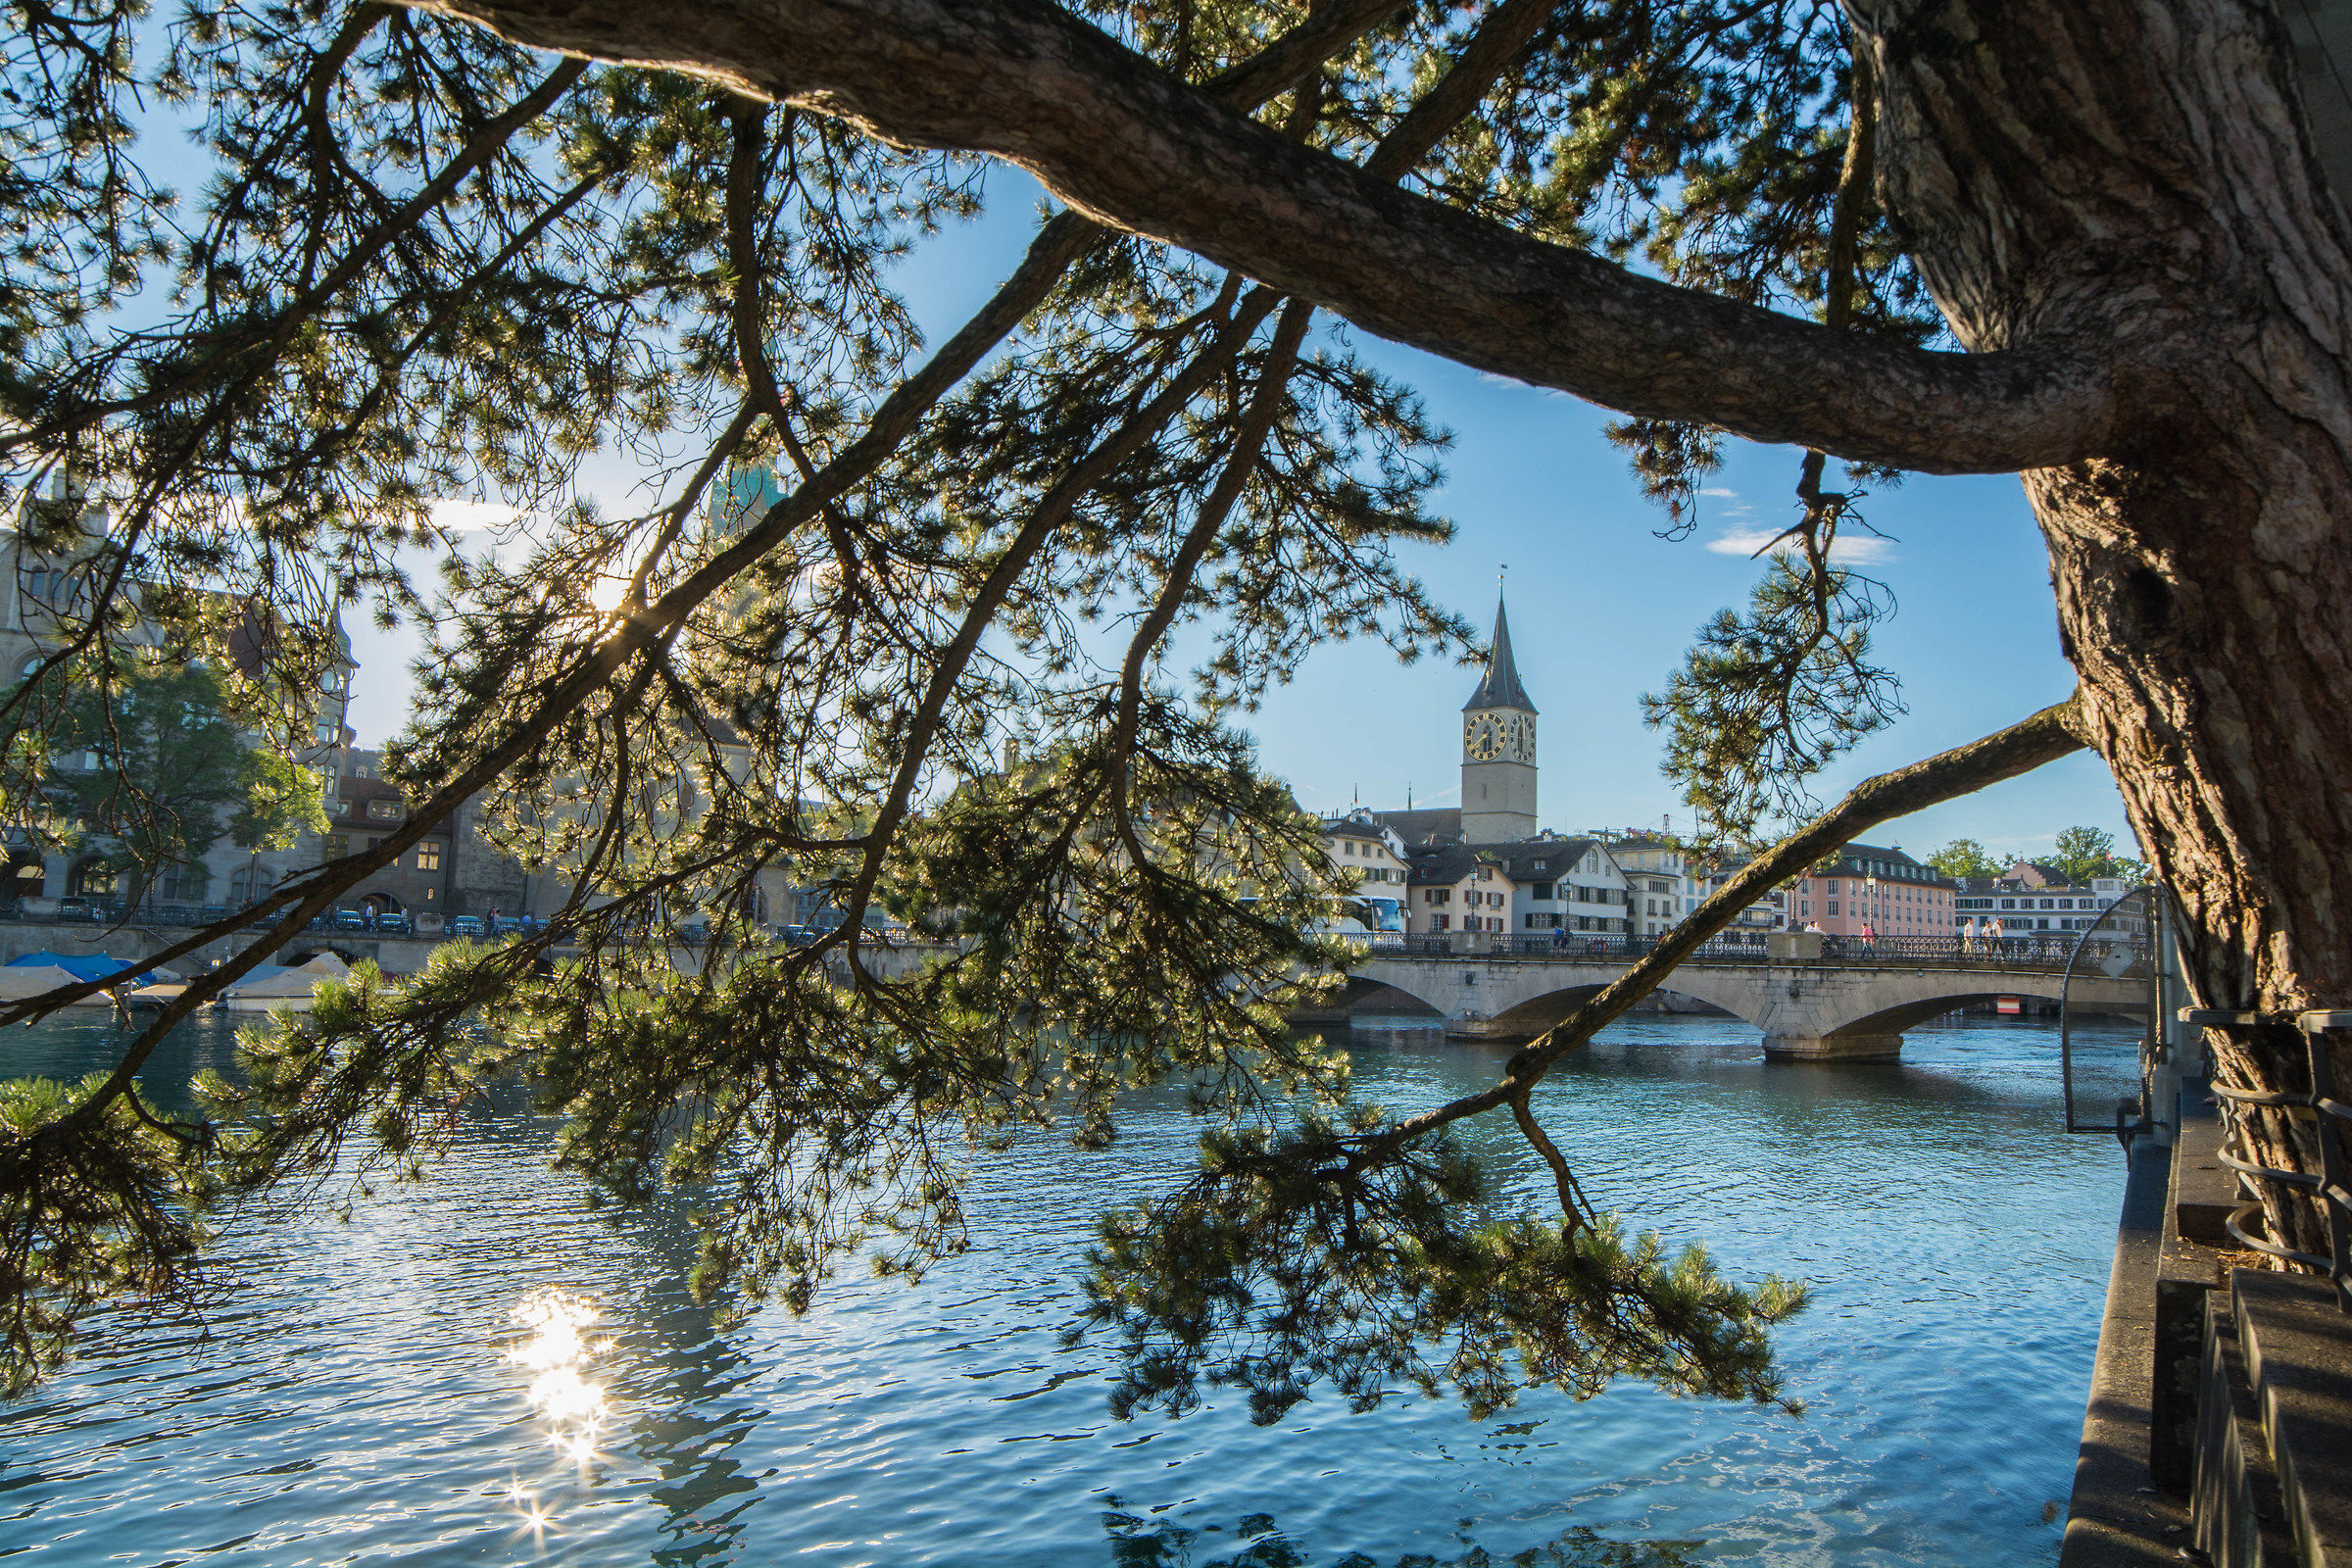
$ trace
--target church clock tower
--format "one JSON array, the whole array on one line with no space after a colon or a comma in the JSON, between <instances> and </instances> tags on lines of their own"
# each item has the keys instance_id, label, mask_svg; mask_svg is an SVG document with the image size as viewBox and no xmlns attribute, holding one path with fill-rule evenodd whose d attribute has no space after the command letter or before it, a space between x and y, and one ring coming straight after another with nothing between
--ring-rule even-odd
<instances>
[{"instance_id":1,"label":"church clock tower","mask_svg":"<svg viewBox=\"0 0 2352 1568\"><path fill-rule=\"evenodd\" d=\"M1537 710L1523 689L1516 672L1504 609L1500 597L1486 675L1465 705L1461 773L1462 840L1472 845L1517 843L1537 834Z\"/></svg>"}]
</instances>

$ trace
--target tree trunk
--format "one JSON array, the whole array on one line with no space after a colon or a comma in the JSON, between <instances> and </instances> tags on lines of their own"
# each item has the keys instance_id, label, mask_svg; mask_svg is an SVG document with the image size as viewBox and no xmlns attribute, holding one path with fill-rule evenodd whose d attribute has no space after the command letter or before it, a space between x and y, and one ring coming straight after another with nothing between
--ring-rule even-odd
<instances>
[{"instance_id":1,"label":"tree trunk","mask_svg":"<svg viewBox=\"0 0 2352 1568\"><path fill-rule=\"evenodd\" d=\"M1883 190L1946 315L1971 349L2157 329L2177 343L2165 369L2117 388L2126 433L2112 456L2023 475L2050 554L2062 647L2081 674L2086 719L2118 781L2147 858L2184 911L2188 984L2204 1005L2277 1013L2352 1004L2352 233L2306 139L2289 39L2272 8L2244 0L1940 0L1882 7L1866 31L1884 92ZM2210 1036L2225 1083L2271 1091L2307 1088L2301 1036L2277 1024ZM2266 1111L2255 1131L2262 1163L2317 1172L2317 1125ZM2327 1250L2318 1206L2285 1189L2265 1195L2275 1238L2311 1252Z\"/></svg>"}]
</instances>

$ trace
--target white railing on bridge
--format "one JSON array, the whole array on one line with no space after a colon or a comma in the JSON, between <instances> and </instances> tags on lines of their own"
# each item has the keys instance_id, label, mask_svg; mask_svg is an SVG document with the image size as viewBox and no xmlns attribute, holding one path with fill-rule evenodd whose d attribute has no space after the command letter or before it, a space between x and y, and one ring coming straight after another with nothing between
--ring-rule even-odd
<instances>
[{"instance_id":1,"label":"white railing on bridge","mask_svg":"<svg viewBox=\"0 0 2352 1568\"><path fill-rule=\"evenodd\" d=\"M2075 954L2080 932L2048 932L1986 938L1902 936L1875 938L1823 935L1819 958L1777 957L1761 933L1713 939L1695 949L1684 962L1822 967L1896 966L1984 969L2062 970ZM1518 934L1467 932L1373 936L1364 944L1368 958L1465 958L1631 964L1658 947L1659 937L1569 933ZM2148 950L2145 940L2122 936L2094 939L2082 955L2084 961L2115 977L2146 972Z\"/></svg>"}]
</instances>

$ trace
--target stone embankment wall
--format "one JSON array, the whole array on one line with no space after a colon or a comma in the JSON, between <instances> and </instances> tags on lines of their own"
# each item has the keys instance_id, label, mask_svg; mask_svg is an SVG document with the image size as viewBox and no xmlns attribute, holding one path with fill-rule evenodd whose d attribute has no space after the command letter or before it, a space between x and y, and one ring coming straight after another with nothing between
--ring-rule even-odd
<instances>
[{"instance_id":1,"label":"stone embankment wall","mask_svg":"<svg viewBox=\"0 0 2352 1568\"><path fill-rule=\"evenodd\" d=\"M116 926L86 921L0 922L0 965L42 950L71 955L101 954L136 962L167 951L190 935L188 928L132 925ZM350 960L371 958L388 974L408 974L423 967L435 940L389 937L374 932L307 932L280 947L266 962L330 950ZM173 963L182 972L196 972L244 950L257 933L239 933L213 941Z\"/></svg>"}]
</instances>

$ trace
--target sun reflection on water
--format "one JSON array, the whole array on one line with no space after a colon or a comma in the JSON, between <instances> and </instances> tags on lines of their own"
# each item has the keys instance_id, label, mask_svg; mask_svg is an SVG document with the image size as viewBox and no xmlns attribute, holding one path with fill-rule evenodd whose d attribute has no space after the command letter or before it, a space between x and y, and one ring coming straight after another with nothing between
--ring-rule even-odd
<instances>
[{"instance_id":1,"label":"sun reflection on water","mask_svg":"<svg viewBox=\"0 0 2352 1568\"><path fill-rule=\"evenodd\" d=\"M586 1300L550 1288L532 1292L512 1309L511 1319L526 1331L526 1337L507 1350L505 1359L536 1372L525 1396L547 1427L549 1445L565 1457L578 1463L584 1478L597 1453L598 1440L609 1414L604 1387L584 1374L594 1358L613 1349L612 1339L591 1340L587 1332L600 1320L596 1306ZM536 1536L552 1523L552 1512L520 1480L510 1480L505 1494L524 1526Z\"/></svg>"}]
</instances>

